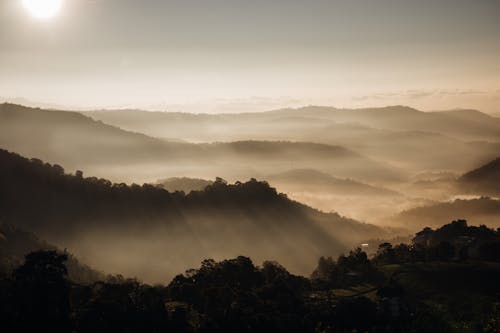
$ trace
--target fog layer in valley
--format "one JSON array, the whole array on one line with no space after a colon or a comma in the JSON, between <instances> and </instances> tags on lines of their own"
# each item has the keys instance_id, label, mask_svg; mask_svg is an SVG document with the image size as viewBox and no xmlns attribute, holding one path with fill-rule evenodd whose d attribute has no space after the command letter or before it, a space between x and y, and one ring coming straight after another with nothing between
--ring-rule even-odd
<instances>
[{"instance_id":1,"label":"fog layer in valley","mask_svg":"<svg viewBox=\"0 0 500 333\"><path fill-rule=\"evenodd\" d=\"M4 152L5 159L3 181L4 206L3 222L28 230L61 247L66 247L95 268L157 282L195 265L205 258L224 259L242 254L250 256L256 261L277 260L293 272L308 275L320 255L336 255L367 240L405 236L427 225L440 225L456 218L468 218L470 224L499 225L499 190L500 120L477 111L423 112L406 107L348 110L323 107L310 107L249 114L212 115L150 112L130 110L83 112L43 110L4 103L0 108L0 147L36 160L30 162ZM60 166L42 167L46 162L63 166L66 171L76 176L65 175ZM151 257L163 265L149 265ZM14 178L17 185L9 187Z\"/></svg>"}]
</instances>

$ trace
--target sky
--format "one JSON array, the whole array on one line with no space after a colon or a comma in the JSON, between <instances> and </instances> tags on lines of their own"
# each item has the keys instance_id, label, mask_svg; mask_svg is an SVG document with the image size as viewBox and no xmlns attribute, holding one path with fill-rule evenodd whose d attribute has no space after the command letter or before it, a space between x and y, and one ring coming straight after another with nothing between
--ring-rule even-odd
<instances>
[{"instance_id":1,"label":"sky","mask_svg":"<svg viewBox=\"0 0 500 333\"><path fill-rule=\"evenodd\" d=\"M57 16L43 20L33 17L20 0L0 0L0 98L49 105L83 108L137 107L146 109L197 112L227 112L260 111L274 108L315 104L348 107L380 106L402 104L426 110L472 108L495 113L500 111L500 1L496 0L157 0L65 0Z\"/></svg>"}]
</instances>

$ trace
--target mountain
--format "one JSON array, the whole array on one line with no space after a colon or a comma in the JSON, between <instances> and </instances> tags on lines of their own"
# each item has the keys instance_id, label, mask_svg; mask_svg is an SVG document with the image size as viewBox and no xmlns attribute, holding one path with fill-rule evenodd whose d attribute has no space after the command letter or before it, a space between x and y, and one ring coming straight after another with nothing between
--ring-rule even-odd
<instances>
[{"instance_id":1,"label":"mountain","mask_svg":"<svg viewBox=\"0 0 500 333\"><path fill-rule=\"evenodd\" d=\"M80 171L75 175L66 174L62 167L24 158L1 149L0 154L0 215L5 222L35 233L60 247L67 248L81 259L95 267L113 274L120 273L140 277L148 281L161 281L207 257L220 259L238 255L249 255L258 260L277 260L293 270L307 275L312 269L311 265L320 255L337 254L357 244L363 239L382 237L386 232L377 227L342 217L335 213L326 214L289 199L264 182L254 180L244 183L228 184L220 179L202 191L193 191L188 194L180 192L171 193L154 185L137 185L113 184L108 180L91 177L85 179ZM152 266L148 263L148 258L154 258L163 265Z\"/></svg>"},{"instance_id":2,"label":"mountain","mask_svg":"<svg viewBox=\"0 0 500 333\"><path fill-rule=\"evenodd\" d=\"M340 214L364 221L377 221L381 218L385 217L390 212L407 207L408 198L398 192L379 186L369 185L353 179L335 177L327 173L312 169L292 169L284 172L272 174L264 177L280 191L287 193L293 199L304 203L325 211L335 210Z\"/></svg>"},{"instance_id":3,"label":"mountain","mask_svg":"<svg viewBox=\"0 0 500 333\"><path fill-rule=\"evenodd\" d=\"M69 168L75 168L86 162L105 164L114 163L132 163L147 162L179 157L184 153L199 153L200 149L192 145L185 145L151 138L141 134L128 132L92 119L76 112L72 112L36 109L10 104L0 104L0 145L4 148L16 151L26 155L49 160L64 164Z\"/></svg>"},{"instance_id":4,"label":"mountain","mask_svg":"<svg viewBox=\"0 0 500 333\"><path fill-rule=\"evenodd\" d=\"M303 191L323 193L327 192L331 194L338 195L370 196L374 195L387 196L399 196L400 194L391 190L362 183L351 179L341 179L313 169L293 169L281 173L269 175L264 177L268 182L281 188L288 188L285 192L292 191ZM213 181L203 179L183 177L172 177L155 182L157 185L171 192L180 191L189 192L202 190L213 183Z\"/></svg>"},{"instance_id":5,"label":"mountain","mask_svg":"<svg viewBox=\"0 0 500 333\"><path fill-rule=\"evenodd\" d=\"M433 197L441 202L427 204L422 206L406 210L396 216L392 221L408 226L418 227L428 225L435 225L445 220L464 218L475 224L483 224L496 227L500 226L500 202L498 198L500 194L500 157L489 162L458 177L451 174L438 174L436 178L416 181L407 188L407 193L420 193L428 198Z\"/></svg>"},{"instance_id":6,"label":"mountain","mask_svg":"<svg viewBox=\"0 0 500 333\"><path fill-rule=\"evenodd\" d=\"M335 210L340 214L364 221L373 221L386 216L388 211L392 212L397 206L401 209L407 207L407 198L401 194L392 190L363 183L355 180L338 178L314 169L293 169L261 177L275 186L278 191L287 194L290 198L327 212ZM202 179L183 177L173 177L154 183L156 185L169 191L182 191L188 193L194 190L202 190L214 182Z\"/></svg>"},{"instance_id":7,"label":"mountain","mask_svg":"<svg viewBox=\"0 0 500 333\"><path fill-rule=\"evenodd\" d=\"M483 123L483 124L490 123L493 119L493 123L496 123L497 121L492 115L481 112L477 110L469 109L458 109L454 110L438 111L436 113L444 114L445 115L470 122Z\"/></svg>"},{"instance_id":8,"label":"mountain","mask_svg":"<svg viewBox=\"0 0 500 333\"><path fill-rule=\"evenodd\" d=\"M145 135L124 130L95 120L76 112L34 109L10 104L1 104L0 109L0 147L28 156L63 164L69 170L83 169L92 174L121 182L152 182L167 175L180 177L211 178L221 175L234 180L253 177L278 171L289 169L291 164L301 168L308 168L319 164L324 171L329 170L339 176L372 180L376 179L399 180L402 176L399 170L375 161L353 151L339 146L304 142L278 141L261 141L251 140L231 142L202 143L198 144L152 138Z\"/></svg>"},{"instance_id":9,"label":"mountain","mask_svg":"<svg viewBox=\"0 0 500 333\"><path fill-rule=\"evenodd\" d=\"M250 175L262 177L275 172L281 172L293 168L309 169L313 168L345 178L353 178L365 181L390 182L397 182L405 178L404 173L400 170L384 163L373 160L344 147L325 144L306 142L274 141L256 141L250 140L224 143L200 144L200 146L212 151L211 156L218 161L226 160L240 170L242 176Z\"/></svg>"},{"instance_id":10,"label":"mountain","mask_svg":"<svg viewBox=\"0 0 500 333\"><path fill-rule=\"evenodd\" d=\"M500 149L500 120L478 111L468 110L460 110L437 112L424 112L404 106L394 106L382 108L350 109L340 109L329 107L308 106L296 109L284 109L258 113L228 114L194 114L163 112L151 112L136 110L119 110L84 112L93 118L127 129L162 138L175 138L195 142L254 140L288 140L313 142L343 146L379 161L385 161L414 173L429 170L451 170L462 172L474 166L478 160L492 159Z\"/></svg>"},{"instance_id":11,"label":"mountain","mask_svg":"<svg viewBox=\"0 0 500 333\"><path fill-rule=\"evenodd\" d=\"M413 230L428 226L434 227L443 224L444 222L459 219L465 219L474 225L478 225L482 224L496 228L500 227L500 200L485 197L470 199L457 199L453 201L437 203L420 207L413 208L402 212L390 220Z\"/></svg>"},{"instance_id":12,"label":"mountain","mask_svg":"<svg viewBox=\"0 0 500 333\"><path fill-rule=\"evenodd\" d=\"M472 193L484 195L500 196L500 157L488 163L483 165L478 168L466 173L459 178L458 182L460 189L468 193Z\"/></svg>"},{"instance_id":13,"label":"mountain","mask_svg":"<svg viewBox=\"0 0 500 333\"><path fill-rule=\"evenodd\" d=\"M241 129L246 136L249 131L241 123L248 123L250 128L260 124L265 131L268 127L289 128L316 126L321 127L325 125L342 124L357 124L373 128L406 131L428 131L461 138L465 136L477 140L492 139L498 140L500 135L500 120L475 110L461 110L430 112L424 112L405 106L392 106L380 108L346 109L318 106L308 106L295 109L283 109L257 113L229 114L191 114L175 112L152 112L136 110L111 110L84 112L92 117L124 128L150 134L159 137L164 137L172 132L176 128L175 137L181 137L192 134L195 127L204 125L203 131L199 132L197 139L202 141L205 134L218 135L233 135ZM225 136L224 140L234 140Z\"/></svg>"},{"instance_id":14,"label":"mountain","mask_svg":"<svg viewBox=\"0 0 500 333\"><path fill-rule=\"evenodd\" d=\"M271 175L265 178L273 184L288 189L285 191L298 191L319 192L328 193L333 195L374 196L399 196L400 194L394 191L387 189L370 185L351 179L343 179L332 176L326 173L311 169L293 169L277 174Z\"/></svg>"}]
</instances>

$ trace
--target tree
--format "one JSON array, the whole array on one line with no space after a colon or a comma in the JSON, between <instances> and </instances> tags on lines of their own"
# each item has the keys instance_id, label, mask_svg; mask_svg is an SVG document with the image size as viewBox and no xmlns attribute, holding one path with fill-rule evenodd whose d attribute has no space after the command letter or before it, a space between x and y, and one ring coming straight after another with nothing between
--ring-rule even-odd
<instances>
[{"instance_id":1,"label":"tree","mask_svg":"<svg viewBox=\"0 0 500 333\"><path fill-rule=\"evenodd\" d=\"M444 241L442 242L441 242L434 248L432 252L434 252L434 257L439 260L447 261L451 259L455 256L455 247L448 242Z\"/></svg>"},{"instance_id":2,"label":"tree","mask_svg":"<svg viewBox=\"0 0 500 333\"><path fill-rule=\"evenodd\" d=\"M137 280L128 279L118 283L97 283L89 288L90 296L76 314L78 326L77 327L78 332L159 332L166 331L168 324L168 318L164 303L163 297L159 289L140 284Z\"/></svg>"},{"instance_id":3,"label":"tree","mask_svg":"<svg viewBox=\"0 0 500 333\"><path fill-rule=\"evenodd\" d=\"M24 264L14 271L14 299L17 317L18 329L22 331L57 332L69 332L70 328L69 284L67 278L67 271L65 263L68 258L66 254L61 254L55 251L37 251L31 253L26 256Z\"/></svg>"},{"instance_id":4,"label":"tree","mask_svg":"<svg viewBox=\"0 0 500 333\"><path fill-rule=\"evenodd\" d=\"M387 264L391 264L396 262L396 258L394 249L391 243L386 242L379 245L378 248L377 252L374 259L378 262L381 263Z\"/></svg>"}]
</instances>

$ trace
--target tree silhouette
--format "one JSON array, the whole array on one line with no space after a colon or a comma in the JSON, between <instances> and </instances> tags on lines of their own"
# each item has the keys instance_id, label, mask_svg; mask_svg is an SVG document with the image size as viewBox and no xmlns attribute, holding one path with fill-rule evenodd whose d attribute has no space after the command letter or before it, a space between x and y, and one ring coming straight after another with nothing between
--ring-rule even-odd
<instances>
[{"instance_id":1,"label":"tree silhouette","mask_svg":"<svg viewBox=\"0 0 500 333\"><path fill-rule=\"evenodd\" d=\"M69 284L67 278L67 270L65 264L68 255L58 253L55 251L37 251L27 255L24 264L14 271L14 297L16 312L18 317L17 322L21 331L59 332L66 332L70 331L70 327Z\"/></svg>"}]
</instances>

